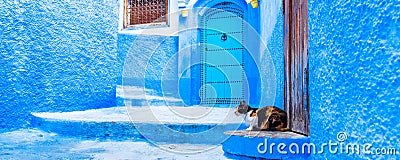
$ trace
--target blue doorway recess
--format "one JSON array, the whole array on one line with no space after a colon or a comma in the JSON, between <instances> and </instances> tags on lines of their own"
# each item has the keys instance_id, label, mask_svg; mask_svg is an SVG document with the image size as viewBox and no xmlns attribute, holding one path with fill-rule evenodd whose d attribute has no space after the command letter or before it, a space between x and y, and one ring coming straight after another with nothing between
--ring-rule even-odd
<instances>
[{"instance_id":1,"label":"blue doorway recess","mask_svg":"<svg viewBox=\"0 0 400 160\"><path fill-rule=\"evenodd\" d=\"M216 1L214 0L200 0L192 6L193 11L187 19L187 25L191 23L197 23L195 32L186 32L182 34L185 40L184 44L190 44L196 47L191 47L190 52L190 74L184 71L182 75L191 75L188 83L183 77L180 81L180 93L185 100L185 104L192 105L223 107L229 107L236 106L240 101L245 100L255 106L259 105L261 93L261 82L258 64L260 61L260 44L261 40L259 36L259 10L252 8L243 0ZM185 57L182 53L182 65L185 66ZM187 84L191 85L190 89L186 89Z\"/></svg>"}]
</instances>

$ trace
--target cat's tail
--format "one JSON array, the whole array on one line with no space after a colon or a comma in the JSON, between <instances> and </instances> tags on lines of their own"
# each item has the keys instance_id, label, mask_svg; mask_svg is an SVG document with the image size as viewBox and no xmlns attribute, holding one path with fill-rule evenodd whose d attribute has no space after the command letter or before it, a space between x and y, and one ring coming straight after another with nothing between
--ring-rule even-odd
<instances>
[{"instance_id":1,"label":"cat's tail","mask_svg":"<svg viewBox=\"0 0 400 160\"><path fill-rule=\"evenodd\" d=\"M288 132L292 132L298 134L304 135L307 136L306 134L298 132L299 131L295 131L289 128L285 127L286 128L271 128L263 131L275 131Z\"/></svg>"},{"instance_id":2,"label":"cat's tail","mask_svg":"<svg viewBox=\"0 0 400 160\"><path fill-rule=\"evenodd\" d=\"M309 136L305 134L297 131L295 131L289 128L282 128L282 130L280 131L285 132L291 132L302 135L307 136Z\"/></svg>"},{"instance_id":3,"label":"cat's tail","mask_svg":"<svg viewBox=\"0 0 400 160\"><path fill-rule=\"evenodd\" d=\"M278 131L286 132L287 131L291 131L291 129L290 129L286 127L287 128L279 128Z\"/></svg>"},{"instance_id":4,"label":"cat's tail","mask_svg":"<svg viewBox=\"0 0 400 160\"><path fill-rule=\"evenodd\" d=\"M284 128L274 127L275 128L261 129L261 131L280 131L283 132L290 131L292 130L288 128Z\"/></svg>"},{"instance_id":5,"label":"cat's tail","mask_svg":"<svg viewBox=\"0 0 400 160\"><path fill-rule=\"evenodd\" d=\"M292 131L292 130L286 127L287 128L273 127L275 128L270 128L265 131L278 131L285 132Z\"/></svg>"}]
</instances>

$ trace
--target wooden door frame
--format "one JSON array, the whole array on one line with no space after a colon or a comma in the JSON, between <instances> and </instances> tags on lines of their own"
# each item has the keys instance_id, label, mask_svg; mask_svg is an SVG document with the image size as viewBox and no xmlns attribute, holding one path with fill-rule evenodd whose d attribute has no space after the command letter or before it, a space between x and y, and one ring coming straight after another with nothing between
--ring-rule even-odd
<instances>
[{"instance_id":1,"label":"wooden door frame","mask_svg":"<svg viewBox=\"0 0 400 160\"><path fill-rule=\"evenodd\" d=\"M284 28L284 68L285 76L284 93L284 107L288 114L288 127L292 130L306 135L310 135L310 106L308 85L309 83L308 58L308 0L283 0Z\"/></svg>"}]
</instances>

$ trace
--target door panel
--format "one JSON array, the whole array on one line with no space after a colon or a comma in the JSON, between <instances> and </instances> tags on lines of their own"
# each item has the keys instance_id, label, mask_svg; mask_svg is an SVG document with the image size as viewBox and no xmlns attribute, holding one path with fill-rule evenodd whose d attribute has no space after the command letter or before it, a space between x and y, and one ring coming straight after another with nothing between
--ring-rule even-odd
<instances>
[{"instance_id":1,"label":"door panel","mask_svg":"<svg viewBox=\"0 0 400 160\"><path fill-rule=\"evenodd\" d=\"M228 33L224 33L226 34L226 39L225 41L221 40L224 35L222 34L216 35L218 36L213 35L209 35L205 38L207 38L207 41L206 48L208 52L228 50L234 50L243 49L242 42L240 38L239 41L232 36L232 35ZM221 32L223 32L222 30Z\"/></svg>"},{"instance_id":2,"label":"door panel","mask_svg":"<svg viewBox=\"0 0 400 160\"><path fill-rule=\"evenodd\" d=\"M224 50L216 51L212 52L214 53L207 52L210 54L207 54L207 63L209 63L215 65L217 64L222 65L234 65L232 64L240 65L240 61L241 63L243 61L242 52L243 52L241 48L240 50L232 50L228 52ZM223 61L220 60L223 59Z\"/></svg>"},{"instance_id":3,"label":"door panel","mask_svg":"<svg viewBox=\"0 0 400 160\"><path fill-rule=\"evenodd\" d=\"M242 22L242 18L239 17L229 12L221 12L225 14L221 14L213 15L213 17L208 19L207 22L207 27L213 29L217 31L225 31L228 29L233 32L238 32L242 31L242 26L240 25ZM224 9L226 8L221 8ZM223 25L220 24L222 23Z\"/></svg>"},{"instance_id":4,"label":"door panel","mask_svg":"<svg viewBox=\"0 0 400 160\"><path fill-rule=\"evenodd\" d=\"M244 99L244 66L243 27L243 10L234 3L224 2L215 6L207 11L202 18L201 27L201 68L200 74L201 88L200 93L201 103L206 105L215 104L237 104Z\"/></svg>"}]
</instances>

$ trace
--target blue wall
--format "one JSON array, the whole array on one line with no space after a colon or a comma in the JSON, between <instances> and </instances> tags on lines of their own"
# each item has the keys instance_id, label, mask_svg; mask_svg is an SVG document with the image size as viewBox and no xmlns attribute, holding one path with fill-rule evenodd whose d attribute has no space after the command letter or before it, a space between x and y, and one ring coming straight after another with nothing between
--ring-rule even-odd
<instances>
[{"instance_id":1,"label":"blue wall","mask_svg":"<svg viewBox=\"0 0 400 160\"><path fill-rule=\"evenodd\" d=\"M1 79L0 84L0 132L16 129L27 125L29 112L36 111L67 111L94 108L115 106L115 89L117 73L116 53L117 47L118 2L106 0L102 1L83 0L79 1L17 1L0 1L0 58L0 75Z\"/></svg>"},{"instance_id":2,"label":"blue wall","mask_svg":"<svg viewBox=\"0 0 400 160\"><path fill-rule=\"evenodd\" d=\"M311 121L311 141L318 144L331 140L335 141L337 132L346 132L348 136L346 143L372 143L374 147L392 147L400 149L400 120L398 116L400 112L400 56L399 25L400 7L397 1L376 1L354 0L334 1L326 3L320 1L312 0L309 3L309 46ZM389 156L356 155L332 154L327 153L313 157L319 159L325 158L329 159L340 158L363 158L374 159L378 158L387 159L394 158Z\"/></svg>"},{"instance_id":3,"label":"blue wall","mask_svg":"<svg viewBox=\"0 0 400 160\"><path fill-rule=\"evenodd\" d=\"M118 63L118 74L117 85L146 87L146 89L150 89L154 91L157 96L162 96L179 97L178 92L177 60L178 46L178 36L145 35L125 34L118 34L118 57L117 55ZM124 105L123 101L123 97L118 96L118 101L117 105L122 106Z\"/></svg>"},{"instance_id":4,"label":"blue wall","mask_svg":"<svg viewBox=\"0 0 400 160\"><path fill-rule=\"evenodd\" d=\"M270 0L266 1L260 1L260 23L261 29L260 34L261 38L266 45L266 49L264 52L265 55L270 55L272 60L275 73L274 78L275 76L275 99L272 104L264 104L267 105L273 105L283 109L283 104L284 72L284 44L283 23L282 0ZM264 96L260 98L265 98Z\"/></svg>"}]
</instances>

